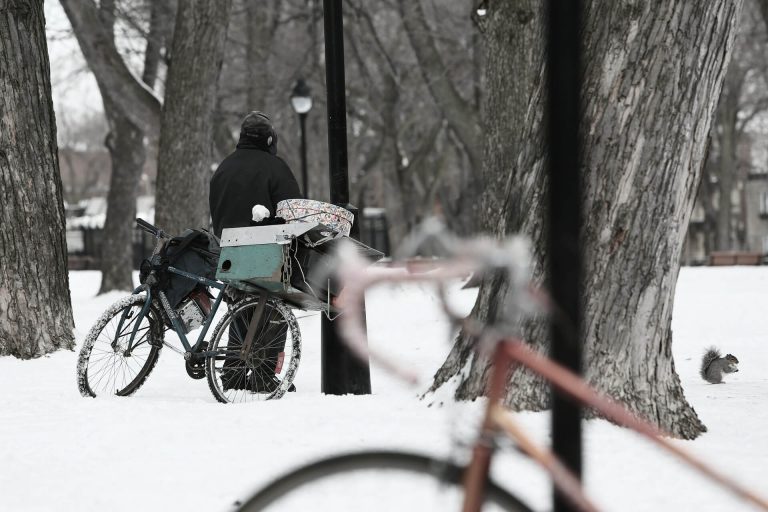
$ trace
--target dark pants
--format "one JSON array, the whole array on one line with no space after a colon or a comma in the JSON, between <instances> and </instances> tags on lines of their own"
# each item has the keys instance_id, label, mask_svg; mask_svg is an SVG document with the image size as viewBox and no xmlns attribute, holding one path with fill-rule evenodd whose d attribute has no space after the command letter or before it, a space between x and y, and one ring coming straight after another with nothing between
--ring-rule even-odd
<instances>
[{"instance_id":1,"label":"dark pants","mask_svg":"<svg viewBox=\"0 0 768 512\"><path fill-rule=\"evenodd\" d=\"M222 378L225 389L248 389L252 391L272 392L279 383L274 376L281 370L287 335L287 324L277 310L267 303L256 325L250 351L243 359L242 349L252 317L255 312L254 307L239 313L233 320L229 328L229 341L227 347L227 357L223 366Z\"/></svg>"}]
</instances>

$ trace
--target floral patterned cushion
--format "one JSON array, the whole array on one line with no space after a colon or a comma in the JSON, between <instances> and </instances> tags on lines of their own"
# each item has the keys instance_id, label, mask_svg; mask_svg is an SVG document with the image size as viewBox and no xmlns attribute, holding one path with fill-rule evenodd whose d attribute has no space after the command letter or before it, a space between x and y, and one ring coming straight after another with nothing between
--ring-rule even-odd
<instances>
[{"instance_id":1,"label":"floral patterned cushion","mask_svg":"<svg viewBox=\"0 0 768 512\"><path fill-rule=\"evenodd\" d=\"M284 218L288 222L308 222L312 221L321 223L338 232L345 236L349 236L354 217L351 212L341 207L332 204L314 200L306 199L289 199L278 202L275 216Z\"/></svg>"}]
</instances>

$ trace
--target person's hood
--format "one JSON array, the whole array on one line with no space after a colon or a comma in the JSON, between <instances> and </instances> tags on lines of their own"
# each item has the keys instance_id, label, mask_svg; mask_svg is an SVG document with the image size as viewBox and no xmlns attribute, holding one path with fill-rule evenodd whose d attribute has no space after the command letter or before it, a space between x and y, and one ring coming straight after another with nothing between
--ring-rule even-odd
<instances>
[{"instance_id":1,"label":"person's hood","mask_svg":"<svg viewBox=\"0 0 768 512\"><path fill-rule=\"evenodd\" d=\"M275 135L271 145L268 146L262 138L255 138L241 132L239 140L236 147L239 149L257 149L268 153L274 156L277 156L277 136Z\"/></svg>"},{"instance_id":2,"label":"person's hood","mask_svg":"<svg viewBox=\"0 0 768 512\"><path fill-rule=\"evenodd\" d=\"M244 119L241 125L240 138L237 148L258 149L268 152L273 155L277 155L277 144L278 138L275 130L268 115L259 111L251 111Z\"/></svg>"}]
</instances>

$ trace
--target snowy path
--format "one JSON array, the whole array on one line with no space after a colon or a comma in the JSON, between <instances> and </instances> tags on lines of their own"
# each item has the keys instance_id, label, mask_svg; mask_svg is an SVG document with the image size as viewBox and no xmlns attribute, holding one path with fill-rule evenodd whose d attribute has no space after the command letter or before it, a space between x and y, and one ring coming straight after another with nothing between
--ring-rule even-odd
<instances>
[{"instance_id":1,"label":"snowy path","mask_svg":"<svg viewBox=\"0 0 768 512\"><path fill-rule=\"evenodd\" d=\"M450 424L458 424L467 430L479 403L433 407L415 397L417 393L373 370L374 395L365 397L332 397L319 394L319 317L313 314L299 320L305 344L303 358L296 383L299 391L281 400L240 407L216 404L204 381L189 380L179 356L165 349L154 373L134 398L84 400L75 386L76 352L61 352L39 360L24 362L9 358L0 358L0 511L224 511L254 487L286 469L322 455L365 447L400 447L441 454L450 450ZM767 493L768 445L768 268L695 268L681 272L673 324L675 362L689 398L710 431L698 440L685 444L743 482ZM601 421L591 421L585 429L587 486L606 511L693 510L701 511L752 510L681 467L632 434ZM420 368L427 379L447 353L446 330L431 294L418 287L375 290L368 298L369 331L374 343ZM497 479L540 508L547 509L549 487L540 472L514 454L501 456L494 469ZM98 273L73 271L70 278L79 343L98 314L121 294L93 298L98 286ZM736 355L741 361L739 373L729 377L726 385L708 385L697 376L699 355L710 343ZM543 441L548 437L547 414L526 414L522 419ZM456 292L458 302L470 308L473 292ZM376 510L374 499L358 510Z\"/></svg>"}]
</instances>

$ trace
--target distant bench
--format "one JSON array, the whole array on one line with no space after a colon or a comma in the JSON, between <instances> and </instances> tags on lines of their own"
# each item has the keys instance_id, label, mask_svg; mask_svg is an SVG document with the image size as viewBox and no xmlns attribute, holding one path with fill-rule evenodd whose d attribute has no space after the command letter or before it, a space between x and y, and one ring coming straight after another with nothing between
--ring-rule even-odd
<instances>
[{"instance_id":1,"label":"distant bench","mask_svg":"<svg viewBox=\"0 0 768 512\"><path fill-rule=\"evenodd\" d=\"M709 257L709 265L715 266L734 265L762 265L763 254L759 252L742 252L724 251L722 252L712 252Z\"/></svg>"}]
</instances>

